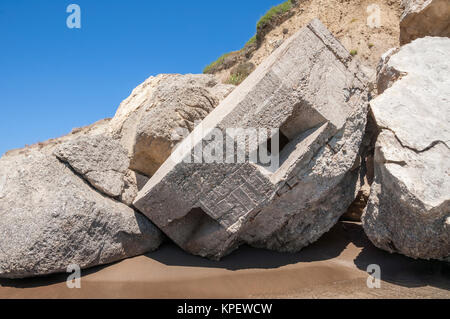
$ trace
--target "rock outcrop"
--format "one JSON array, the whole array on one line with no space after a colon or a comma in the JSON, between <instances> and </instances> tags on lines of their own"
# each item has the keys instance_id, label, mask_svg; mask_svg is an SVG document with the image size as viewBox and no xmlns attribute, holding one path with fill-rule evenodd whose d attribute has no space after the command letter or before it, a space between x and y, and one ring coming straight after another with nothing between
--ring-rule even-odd
<instances>
[{"instance_id":1,"label":"rock outcrop","mask_svg":"<svg viewBox=\"0 0 450 319\"><path fill-rule=\"evenodd\" d=\"M414 258L433 259L445 259L450 257L450 118L450 61L447 56L450 51L450 39L427 37L416 40L400 49L392 50L385 55L380 66L379 85L382 94L370 103L376 121L381 131L376 144L375 159L375 180L372 187L368 205L362 219L365 232L376 246L387 251L400 253Z\"/></svg>"},{"instance_id":2,"label":"rock outcrop","mask_svg":"<svg viewBox=\"0 0 450 319\"><path fill-rule=\"evenodd\" d=\"M400 44L403 45L411 42L416 39L427 36L433 36L450 37L450 2L447 0L402 0L402 4L404 8L400 23Z\"/></svg>"},{"instance_id":3,"label":"rock outcrop","mask_svg":"<svg viewBox=\"0 0 450 319\"><path fill-rule=\"evenodd\" d=\"M175 152L152 177L136 198L134 205L147 216L181 247L191 253L215 259L219 259L244 242L255 246L284 251L297 251L313 242L333 226L355 198L359 176L360 148L366 126L367 110L367 82L357 63L343 47L318 20L313 20L310 24L284 43L214 110L180 145ZM257 143L239 139L232 143L231 157L224 158L220 155L232 128L257 130L261 133L271 129L280 129L275 136L260 135ZM279 160L279 166L274 167L260 158L268 150L273 162ZM275 140L280 141L281 152L277 154ZM251 160L253 154L260 154L257 161ZM223 138L210 136L213 131L219 135ZM243 162L239 161L241 153L245 153ZM197 149L204 149L203 154L198 155Z\"/></svg>"},{"instance_id":4,"label":"rock outcrop","mask_svg":"<svg viewBox=\"0 0 450 319\"><path fill-rule=\"evenodd\" d=\"M131 160L130 169L149 177L153 175L162 164L170 155L174 147L202 120L234 89L233 85L220 84L213 75L195 75L163 74L148 79L136 88L128 98L122 102L115 116L110 123L112 136L120 141L123 146L128 152ZM175 131L178 127L179 133Z\"/></svg>"},{"instance_id":5,"label":"rock outcrop","mask_svg":"<svg viewBox=\"0 0 450 319\"><path fill-rule=\"evenodd\" d=\"M161 232L145 217L131 208L96 191L69 167L52 155L49 149L32 148L18 153L3 156L0 161L0 278L19 278L65 272L69 265L75 264L83 268L109 263L128 257L139 255L155 249L159 246L163 238Z\"/></svg>"}]
</instances>

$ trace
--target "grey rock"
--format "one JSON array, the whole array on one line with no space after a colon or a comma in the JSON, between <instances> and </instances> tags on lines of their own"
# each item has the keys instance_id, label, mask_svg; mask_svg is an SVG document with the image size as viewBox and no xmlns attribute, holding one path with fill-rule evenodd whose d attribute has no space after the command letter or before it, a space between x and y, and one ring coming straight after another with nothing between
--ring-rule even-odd
<instances>
[{"instance_id":1,"label":"grey rock","mask_svg":"<svg viewBox=\"0 0 450 319\"><path fill-rule=\"evenodd\" d=\"M30 148L1 157L0 163L0 278L20 278L64 272L69 265L75 264L83 268L109 263L125 258L145 253L155 249L160 245L163 237L160 231L145 217L128 206L107 197L93 189L90 185L48 151L52 148L46 149Z\"/></svg>"},{"instance_id":2,"label":"grey rock","mask_svg":"<svg viewBox=\"0 0 450 319\"><path fill-rule=\"evenodd\" d=\"M145 185L149 179L148 177L135 172L131 170L127 170L127 172L124 178L124 187L122 192L119 198L119 200L129 206L132 206L133 202L136 197L138 193Z\"/></svg>"},{"instance_id":3,"label":"grey rock","mask_svg":"<svg viewBox=\"0 0 450 319\"><path fill-rule=\"evenodd\" d=\"M151 177L169 156L177 144L202 120L218 105L220 101L232 91L234 86L219 83L213 75L200 74L196 75L162 74L155 77L151 77L137 87L127 99L122 102L115 116L110 123L110 131L113 137L119 140L128 153L131 160L130 169L147 176Z\"/></svg>"},{"instance_id":4,"label":"grey rock","mask_svg":"<svg viewBox=\"0 0 450 319\"><path fill-rule=\"evenodd\" d=\"M66 163L77 173L79 174L95 188L106 195L117 199L129 206L131 205L138 192L145 184L148 180L147 177L128 169L130 162L127 152L119 142L105 134L86 135L82 135L61 143L55 149L54 154L57 158Z\"/></svg>"},{"instance_id":5,"label":"grey rock","mask_svg":"<svg viewBox=\"0 0 450 319\"><path fill-rule=\"evenodd\" d=\"M362 219L364 229L371 241L378 247L387 251L400 253L413 258L432 259L450 259L450 148L450 63L448 57L450 50L450 38L422 38L389 53L384 61L379 78L385 83L389 83L383 93L371 102L371 108L381 132L378 138L375 151L375 180L372 187L368 205Z\"/></svg>"},{"instance_id":6,"label":"grey rock","mask_svg":"<svg viewBox=\"0 0 450 319\"><path fill-rule=\"evenodd\" d=\"M125 176L127 173L130 162L126 150L122 147L120 143L105 135L96 135L92 136L84 136L58 146L54 153L59 159L69 164L76 172L80 174L94 187L109 196L113 197L117 197L121 195L124 189L125 183Z\"/></svg>"},{"instance_id":7,"label":"grey rock","mask_svg":"<svg viewBox=\"0 0 450 319\"><path fill-rule=\"evenodd\" d=\"M405 75L405 73L398 70L393 67L388 63L390 58L399 51L400 48L391 48L381 56L380 60L378 64L374 82L376 82L377 90L378 95L382 94L385 90L392 86L396 81Z\"/></svg>"},{"instance_id":8,"label":"grey rock","mask_svg":"<svg viewBox=\"0 0 450 319\"><path fill-rule=\"evenodd\" d=\"M450 37L450 2L447 0L402 0L404 11L401 17L400 26L400 41L401 45L407 44L416 39L427 36L433 36Z\"/></svg>"},{"instance_id":9,"label":"grey rock","mask_svg":"<svg viewBox=\"0 0 450 319\"><path fill-rule=\"evenodd\" d=\"M358 192L359 154L367 119L367 80L357 63L344 48L318 20L313 20L309 25L287 40L269 57L206 118L179 146L176 151L159 169L139 193L133 204L180 246L191 253L215 259L219 259L243 243L283 251L297 251L316 240L333 226L350 205ZM213 127L226 134L230 128L279 129L288 142L279 155L280 165L274 169L259 161L250 161L251 155L263 151L268 137L260 139L259 146L237 140L237 150L245 150L246 160L241 164L212 161L207 155L199 164L184 161L195 155L197 147L221 149L223 139L211 139L209 132Z\"/></svg>"}]
</instances>

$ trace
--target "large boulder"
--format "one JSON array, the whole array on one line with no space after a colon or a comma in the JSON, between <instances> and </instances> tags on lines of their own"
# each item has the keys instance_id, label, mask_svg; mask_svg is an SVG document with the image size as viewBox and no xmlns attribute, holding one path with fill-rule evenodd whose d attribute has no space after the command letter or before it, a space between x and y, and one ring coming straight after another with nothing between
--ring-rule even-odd
<instances>
[{"instance_id":1,"label":"large boulder","mask_svg":"<svg viewBox=\"0 0 450 319\"><path fill-rule=\"evenodd\" d=\"M408 43L416 39L427 36L435 36L450 37L450 2L447 0L402 0L404 11L401 17L400 28L400 43L403 45Z\"/></svg>"},{"instance_id":2,"label":"large boulder","mask_svg":"<svg viewBox=\"0 0 450 319\"><path fill-rule=\"evenodd\" d=\"M126 160L123 156L109 160L110 166L102 168L102 163L94 163L100 159L106 160L106 153L102 159L102 151L97 151L85 140L93 137L83 136L87 131L83 129L83 133L75 133L65 137L20 150L9 152L0 159L0 250L0 278L19 278L65 272L69 265L76 264L83 268L109 263L156 249L162 241L163 235L147 218L128 206L110 198L106 192L115 193L121 179L106 169L116 170L121 177L126 165L114 161ZM85 142L77 145L87 145L87 149L74 148L72 153L62 151L80 139ZM67 158L71 165L64 163L52 154L57 150ZM101 148L109 144L93 136ZM105 133L105 124L101 129L97 128L88 132ZM92 151L92 158L83 158L87 151ZM119 155L118 151L111 150L111 156ZM100 187L105 191L100 193L94 186ZM105 180L96 173L105 174ZM74 154L76 150L80 151L79 155Z\"/></svg>"},{"instance_id":3,"label":"large boulder","mask_svg":"<svg viewBox=\"0 0 450 319\"><path fill-rule=\"evenodd\" d=\"M130 169L149 177L153 175L162 164L170 155L175 146L202 120L234 89L233 85L221 84L213 75L197 74L180 75L176 74L162 74L155 77L151 77L137 87L127 99L122 102L110 124L113 137L118 139L128 152L131 160ZM179 132L174 132L174 128L179 128Z\"/></svg>"},{"instance_id":4,"label":"large boulder","mask_svg":"<svg viewBox=\"0 0 450 319\"><path fill-rule=\"evenodd\" d=\"M427 37L415 41L385 55L380 67L379 86L385 91L370 103L377 124L381 131L376 144L375 159L375 179L367 207L362 219L365 232L376 246L387 251L400 253L414 258L433 259L449 259L450 255L450 112L450 61L447 56L450 51L450 39Z\"/></svg>"},{"instance_id":5,"label":"large boulder","mask_svg":"<svg viewBox=\"0 0 450 319\"><path fill-rule=\"evenodd\" d=\"M316 240L333 226L355 198L358 192L360 148L365 129L367 116L367 82L357 63L345 49L317 19L284 43L215 109L179 146L139 193L133 204L180 246L191 253L215 259L221 258L244 242L257 246L283 251L297 251ZM233 138L232 129L247 129L259 136L251 144L249 139ZM271 163L261 159L266 151L270 153ZM222 154L224 144L232 149L226 149L226 160ZM199 156L198 149L205 151ZM265 134L268 129L274 134ZM231 137L231 144L226 143ZM259 159L255 161L255 153Z\"/></svg>"}]
</instances>

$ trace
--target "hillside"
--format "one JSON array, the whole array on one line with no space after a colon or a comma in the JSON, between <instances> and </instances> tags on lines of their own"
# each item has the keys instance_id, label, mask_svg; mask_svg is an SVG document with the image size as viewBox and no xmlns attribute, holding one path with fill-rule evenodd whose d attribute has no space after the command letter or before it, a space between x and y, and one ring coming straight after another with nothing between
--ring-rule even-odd
<instances>
[{"instance_id":1,"label":"hillside","mask_svg":"<svg viewBox=\"0 0 450 319\"><path fill-rule=\"evenodd\" d=\"M389 49L399 45L399 23L402 10L400 1L388 0L303 0L301 1L287 1L278 6L271 9L257 24L257 33L241 50L224 54L216 61L205 68L204 72L214 74L223 82L227 83L238 84L257 66L277 48L282 42L290 37L314 18L319 18L344 46L366 66L375 69L381 55ZM380 14L379 27L370 27L368 21L372 17L376 17L377 7L378 6Z\"/></svg>"}]
</instances>

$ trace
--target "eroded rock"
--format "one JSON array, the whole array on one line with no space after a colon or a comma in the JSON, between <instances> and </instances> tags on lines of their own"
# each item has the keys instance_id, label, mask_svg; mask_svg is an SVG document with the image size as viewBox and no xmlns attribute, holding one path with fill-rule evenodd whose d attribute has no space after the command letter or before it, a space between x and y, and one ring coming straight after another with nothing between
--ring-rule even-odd
<instances>
[{"instance_id":1,"label":"eroded rock","mask_svg":"<svg viewBox=\"0 0 450 319\"><path fill-rule=\"evenodd\" d=\"M59 160L47 149L30 148L14 154L3 156L0 161L0 278L20 278L65 272L69 265L75 264L83 268L109 263L125 258L142 254L155 249L160 245L163 237L160 231L145 217L131 208L104 195L95 190L69 167Z\"/></svg>"},{"instance_id":2,"label":"eroded rock","mask_svg":"<svg viewBox=\"0 0 450 319\"><path fill-rule=\"evenodd\" d=\"M200 74L196 75L163 74L148 79L136 88L128 98L122 102L115 116L111 122L111 128L112 136L118 139L128 152L131 160L130 169L151 177L170 155L174 147L202 120L218 105L220 101L232 91L234 86L219 83L213 75Z\"/></svg>"},{"instance_id":3,"label":"eroded rock","mask_svg":"<svg viewBox=\"0 0 450 319\"><path fill-rule=\"evenodd\" d=\"M384 61L379 78L390 85L383 93L371 102L371 107L377 123L381 131L377 141L375 155L375 180L371 190L368 206L363 216L363 226L368 236L376 246L390 252L397 252L414 258L433 259L448 259L450 255L450 148L450 63L448 57L450 50L450 39L427 37L415 41L391 53L389 58ZM402 74L402 77L389 78L396 74Z\"/></svg>"},{"instance_id":4,"label":"eroded rock","mask_svg":"<svg viewBox=\"0 0 450 319\"><path fill-rule=\"evenodd\" d=\"M427 36L431 36L450 37L450 2L447 0L402 0L402 4L405 9L402 15L400 23L400 43L403 45L409 43L413 40Z\"/></svg>"}]
</instances>

